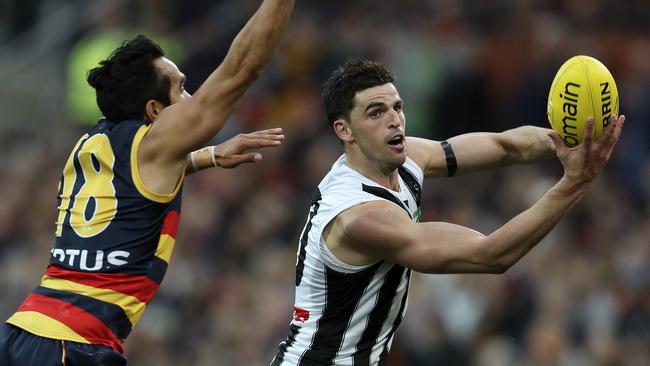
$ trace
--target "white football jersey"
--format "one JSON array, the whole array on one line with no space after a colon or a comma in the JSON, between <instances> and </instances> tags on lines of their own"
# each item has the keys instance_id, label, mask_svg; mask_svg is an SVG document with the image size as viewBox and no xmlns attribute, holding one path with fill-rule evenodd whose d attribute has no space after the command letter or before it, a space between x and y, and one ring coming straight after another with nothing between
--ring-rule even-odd
<instances>
[{"instance_id":1,"label":"white football jersey","mask_svg":"<svg viewBox=\"0 0 650 366\"><path fill-rule=\"evenodd\" d=\"M406 310L411 270L397 264L383 260L364 266L349 265L336 258L330 251L322 237L322 233L327 224L343 211L361 203L387 199L402 208L415 221L419 221L421 188L424 176L421 168L409 157L399 170L399 191L388 190L346 165L346 154L336 161L331 170L320 183L313 197L306 224L299 240L296 269L296 287L293 319L290 324L290 335L279 345L279 351L272 362L272 366L299 365L381 365L386 361L394 333L401 321Z\"/></svg>"}]
</instances>

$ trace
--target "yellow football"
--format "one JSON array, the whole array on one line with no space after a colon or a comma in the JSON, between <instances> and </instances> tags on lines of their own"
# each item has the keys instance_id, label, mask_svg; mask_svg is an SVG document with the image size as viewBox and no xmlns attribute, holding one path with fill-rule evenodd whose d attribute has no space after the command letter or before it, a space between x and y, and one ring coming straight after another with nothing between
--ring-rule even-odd
<instances>
[{"instance_id":1,"label":"yellow football","mask_svg":"<svg viewBox=\"0 0 650 366\"><path fill-rule=\"evenodd\" d=\"M604 64L590 56L579 55L571 58L562 65L555 76L550 89L547 107L547 115L552 128L560 135L568 146L575 146L582 141L587 119L590 117L594 117L594 140L599 137L609 122L608 118L613 114L619 115L619 94L613 77Z\"/></svg>"}]
</instances>

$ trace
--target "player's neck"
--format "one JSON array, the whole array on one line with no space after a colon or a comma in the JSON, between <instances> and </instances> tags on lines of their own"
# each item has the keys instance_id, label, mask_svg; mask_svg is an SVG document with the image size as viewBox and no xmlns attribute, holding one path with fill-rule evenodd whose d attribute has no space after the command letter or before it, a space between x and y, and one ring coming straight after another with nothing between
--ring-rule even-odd
<instances>
[{"instance_id":1,"label":"player's neck","mask_svg":"<svg viewBox=\"0 0 650 366\"><path fill-rule=\"evenodd\" d=\"M382 167L367 160L356 159L348 153L346 163L351 168L367 178L388 189L395 191L399 191L399 182L397 169L392 168Z\"/></svg>"}]
</instances>

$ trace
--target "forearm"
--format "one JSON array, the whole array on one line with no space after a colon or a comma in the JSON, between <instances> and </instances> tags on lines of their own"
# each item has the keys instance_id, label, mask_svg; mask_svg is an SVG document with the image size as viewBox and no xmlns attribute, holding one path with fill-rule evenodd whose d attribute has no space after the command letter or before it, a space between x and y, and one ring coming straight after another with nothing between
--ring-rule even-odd
<instances>
[{"instance_id":1,"label":"forearm","mask_svg":"<svg viewBox=\"0 0 650 366\"><path fill-rule=\"evenodd\" d=\"M496 264L496 268L504 271L515 263L529 251L546 236L575 202L580 199L588 186L588 182L577 182L563 178L546 192L542 198L531 207L517 216L488 236L482 239L486 255L485 261Z\"/></svg>"},{"instance_id":2,"label":"forearm","mask_svg":"<svg viewBox=\"0 0 650 366\"><path fill-rule=\"evenodd\" d=\"M258 77L271 58L275 49L287 27L289 18L293 8L294 0L265 0L244 27L235 38L227 54L222 63L206 80L192 98L193 111L187 114L198 114L200 122L194 125L192 134L197 136L196 144L200 145L213 136L225 124L232 112L239 104L247 89Z\"/></svg>"},{"instance_id":3,"label":"forearm","mask_svg":"<svg viewBox=\"0 0 650 366\"><path fill-rule=\"evenodd\" d=\"M548 134L550 130L532 126L525 126L498 133L470 133L456 136L447 140L457 163L457 170L456 175L460 175L493 169L519 163L531 163L544 158L551 158L554 154L554 145ZM425 170L428 176L447 176L446 158L447 152L443 152L441 146L429 145L430 157ZM415 147L424 150L427 146L421 143Z\"/></svg>"},{"instance_id":4,"label":"forearm","mask_svg":"<svg viewBox=\"0 0 650 366\"><path fill-rule=\"evenodd\" d=\"M509 163L531 163L543 159L555 156L555 150L554 145L548 134L551 130L533 126L523 126L521 127L505 131L498 136L499 141L505 152L505 160Z\"/></svg>"},{"instance_id":5,"label":"forearm","mask_svg":"<svg viewBox=\"0 0 650 366\"><path fill-rule=\"evenodd\" d=\"M251 82L255 79L270 60L276 47L285 31L288 25L288 21L294 5L294 0L265 0L234 39L222 64L206 81L205 88L209 88L212 82L219 83L222 78L220 74L233 75L240 74L243 82Z\"/></svg>"},{"instance_id":6,"label":"forearm","mask_svg":"<svg viewBox=\"0 0 650 366\"><path fill-rule=\"evenodd\" d=\"M287 27L289 18L294 6L295 0L265 0L256 12L251 18L232 44L231 51L235 63L242 64L256 70L263 68L269 61L275 49Z\"/></svg>"},{"instance_id":7,"label":"forearm","mask_svg":"<svg viewBox=\"0 0 650 366\"><path fill-rule=\"evenodd\" d=\"M204 82L191 99L166 108L167 116L163 116L167 123L158 123L159 135L165 135L164 142L166 150L173 160L186 158L186 154L206 144L224 125L241 102L246 91L269 61L287 26L289 16L293 8L294 0L265 0L236 37L222 63Z\"/></svg>"}]
</instances>

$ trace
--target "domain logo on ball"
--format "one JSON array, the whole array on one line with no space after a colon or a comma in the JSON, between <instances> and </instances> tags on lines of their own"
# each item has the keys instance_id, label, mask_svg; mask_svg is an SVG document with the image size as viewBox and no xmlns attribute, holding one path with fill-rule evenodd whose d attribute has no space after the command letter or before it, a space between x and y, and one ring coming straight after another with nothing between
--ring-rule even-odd
<instances>
[{"instance_id":1,"label":"domain logo on ball","mask_svg":"<svg viewBox=\"0 0 650 366\"><path fill-rule=\"evenodd\" d=\"M602 133L608 122L609 115L618 114L619 110L619 97L617 88L613 77L607 68L599 61L592 57L581 55L572 57L562 65L555 76L550 89L547 108L548 119L552 127L563 139L568 146L578 145L582 140L586 122L589 117L594 117L594 138L597 139Z\"/></svg>"}]
</instances>

